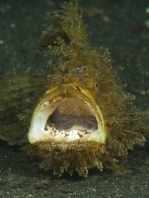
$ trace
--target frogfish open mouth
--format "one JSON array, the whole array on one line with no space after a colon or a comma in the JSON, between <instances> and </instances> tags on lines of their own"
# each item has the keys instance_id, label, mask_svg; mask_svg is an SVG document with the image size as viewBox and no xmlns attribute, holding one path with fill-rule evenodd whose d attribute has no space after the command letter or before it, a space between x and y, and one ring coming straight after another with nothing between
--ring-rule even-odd
<instances>
[{"instance_id":1,"label":"frogfish open mouth","mask_svg":"<svg viewBox=\"0 0 149 198\"><path fill-rule=\"evenodd\" d=\"M67 84L61 84L60 86L46 92L42 100L38 104L34 112L32 119L31 124L28 135L30 143L35 143L39 141L46 141L48 140L56 142L62 142L69 145L73 142L81 141L94 141L104 143L106 139L106 130L102 113L100 109L97 105L91 93L79 86L74 84L70 84L66 83Z\"/></svg>"},{"instance_id":2,"label":"frogfish open mouth","mask_svg":"<svg viewBox=\"0 0 149 198\"><path fill-rule=\"evenodd\" d=\"M61 175L66 171L72 175L76 170L79 175L87 176L90 168L96 167L102 171L104 167L111 169L118 169L120 163L127 155L128 149L132 149L135 144L143 145L145 138L149 133L149 126L147 125L148 113L140 111L132 104L133 96L125 93L124 88L117 75L117 70L111 67L110 53L107 49L92 47L86 35L86 29L82 19L82 14L76 1L72 1L69 3L64 3L60 11L49 13L48 16L52 23L52 28L44 31L41 39L38 43L38 47L45 50L46 54L50 59L48 66L51 71L47 78L24 74L7 74L2 80L0 87L2 91L2 96L0 100L0 121L1 126L0 131L0 139L7 141L12 145L20 142L24 145L24 149L31 155L39 156L41 159L40 167L53 170L54 174ZM40 92L46 84L45 92L32 112L31 102L27 104L27 98L30 101L35 101L35 90ZM12 116L17 113L17 117L12 119ZM3 115L7 115L7 119L4 119ZM7 114L9 108L11 114ZM21 122L23 127L21 131Z\"/></svg>"}]
</instances>

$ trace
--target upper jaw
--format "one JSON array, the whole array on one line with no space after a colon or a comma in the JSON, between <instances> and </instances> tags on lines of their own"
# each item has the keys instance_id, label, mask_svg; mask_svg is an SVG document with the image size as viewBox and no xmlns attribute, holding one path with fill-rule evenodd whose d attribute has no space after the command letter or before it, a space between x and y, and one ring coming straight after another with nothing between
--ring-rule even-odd
<instances>
[{"instance_id":1,"label":"upper jaw","mask_svg":"<svg viewBox=\"0 0 149 198\"><path fill-rule=\"evenodd\" d=\"M63 89L56 88L51 90L49 90L45 93L44 97L40 100L33 113L29 130L28 137L30 144L38 144L38 142L52 142L50 141L70 143L77 141L93 141L101 143L104 143L106 139L106 130L101 110L96 104L92 96L91 95L88 97L85 90L76 88L76 86L63 86ZM91 125L90 129L87 128Z\"/></svg>"}]
</instances>

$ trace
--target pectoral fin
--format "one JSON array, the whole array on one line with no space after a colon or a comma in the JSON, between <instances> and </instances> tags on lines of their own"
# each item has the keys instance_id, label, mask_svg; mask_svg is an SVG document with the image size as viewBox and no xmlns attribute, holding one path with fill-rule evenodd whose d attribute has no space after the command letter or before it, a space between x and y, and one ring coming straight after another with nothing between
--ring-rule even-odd
<instances>
[{"instance_id":1,"label":"pectoral fin","mask_svg":"<svg viewBox=\"0 0 149 198\"><path fill-rule=\"evenodd\" d=\"M36 75L22 74L8 74L4 75L1 75L0 78L0 139L4 140L5 141L9 141L10 146L15 144L21 140L26 133L27 135L30 119L31 110L33 109L42 93L45 87L46 81L46 77ZM20 121L23 120L25 121Z\"/></svg>"}]
</instances>

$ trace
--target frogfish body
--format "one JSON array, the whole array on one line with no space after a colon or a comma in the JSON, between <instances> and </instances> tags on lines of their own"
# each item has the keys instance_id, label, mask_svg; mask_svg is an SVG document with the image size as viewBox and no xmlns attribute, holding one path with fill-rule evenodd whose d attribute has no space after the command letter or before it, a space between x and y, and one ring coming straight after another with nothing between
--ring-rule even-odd
<instances>
[{"instance_id":1,"label":"frogfish body","mask_svg":"<svg viewBox=\"0 0 149 198\"><path fill-rule=\"evenodd\" d=\"M53 27L43 33L41 40L37 45L41 48L46 49L46 53L50 60L48 66L52 68L52 72L48 76L46 80L45 77L30 76L26 74L7 74L2 80L0 87L2 94L0 101L0 139L8 141L12 145L20 142L26 145L24 148L31 155L35 155L41 157L41 163L40 167L53 170L54 174L61 175L66 171L72 175L76 170L79 175L87 176L90 168L96 167L102 171L104 167L114 169L122 159L126 158L128 149L132 149L135 144L143 144L149 132L149 126L146 124L148 116L145 112L138 111L132 102L134 98L124 92L124 87L117 76L117 71L111 67L110 52L106 49L92 47L86 35L86 29L82 19L82 15L75 0L69 3L64 3L60 11L49 13L48 17L52 22ZM27 106L27 100L33 101L35 90L40 92L40 99L34 107L31 101ZM41 94L44 85L46 85L45 92L42 97ZM12 118L13 114L17 114L16 119Z\"/></svg>"}]
</instances>

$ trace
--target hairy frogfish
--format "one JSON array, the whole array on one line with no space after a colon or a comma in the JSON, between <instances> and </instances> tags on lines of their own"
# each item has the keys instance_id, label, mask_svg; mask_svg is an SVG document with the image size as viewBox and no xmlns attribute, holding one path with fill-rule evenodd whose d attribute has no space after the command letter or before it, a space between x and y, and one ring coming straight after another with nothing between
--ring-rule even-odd
<instances>
[{"instance_id":1,"label":"hairy frogfish","mask_svg":"<svg viewBox=\"0 0 149 198\"><path fill-rule=\"evenodd\" d=\"M137 109L133 104L133 96L125 93L124 86L120 81L116 70L111 65L110 52L102 47L98 48L91 45L86 32L86 27L82 19L82 12L78 7L78 3L73 0L62 5L62 10L48 13L48 17L51 21L53 27L43 32L41 40L38 43L38 47L44 50L49 60L48 64L49 70L47 77L27 74L7 74L0 77L0 88L1 92L0 99L0 138L11 145L18 144L22 145L23 149L30 155L38 156L41 161L40 167L46 170L52 169L55 175L61 176L65 171L71 175L75 172L87 178L89 168L97 167L101 172L104 168L113 169L118 168L120 163L127 157L128 150L133 148L135 144L143 145L146 139L145 138L149 133L148 118L148 114Z\"/></svg>"}]
</instances>

